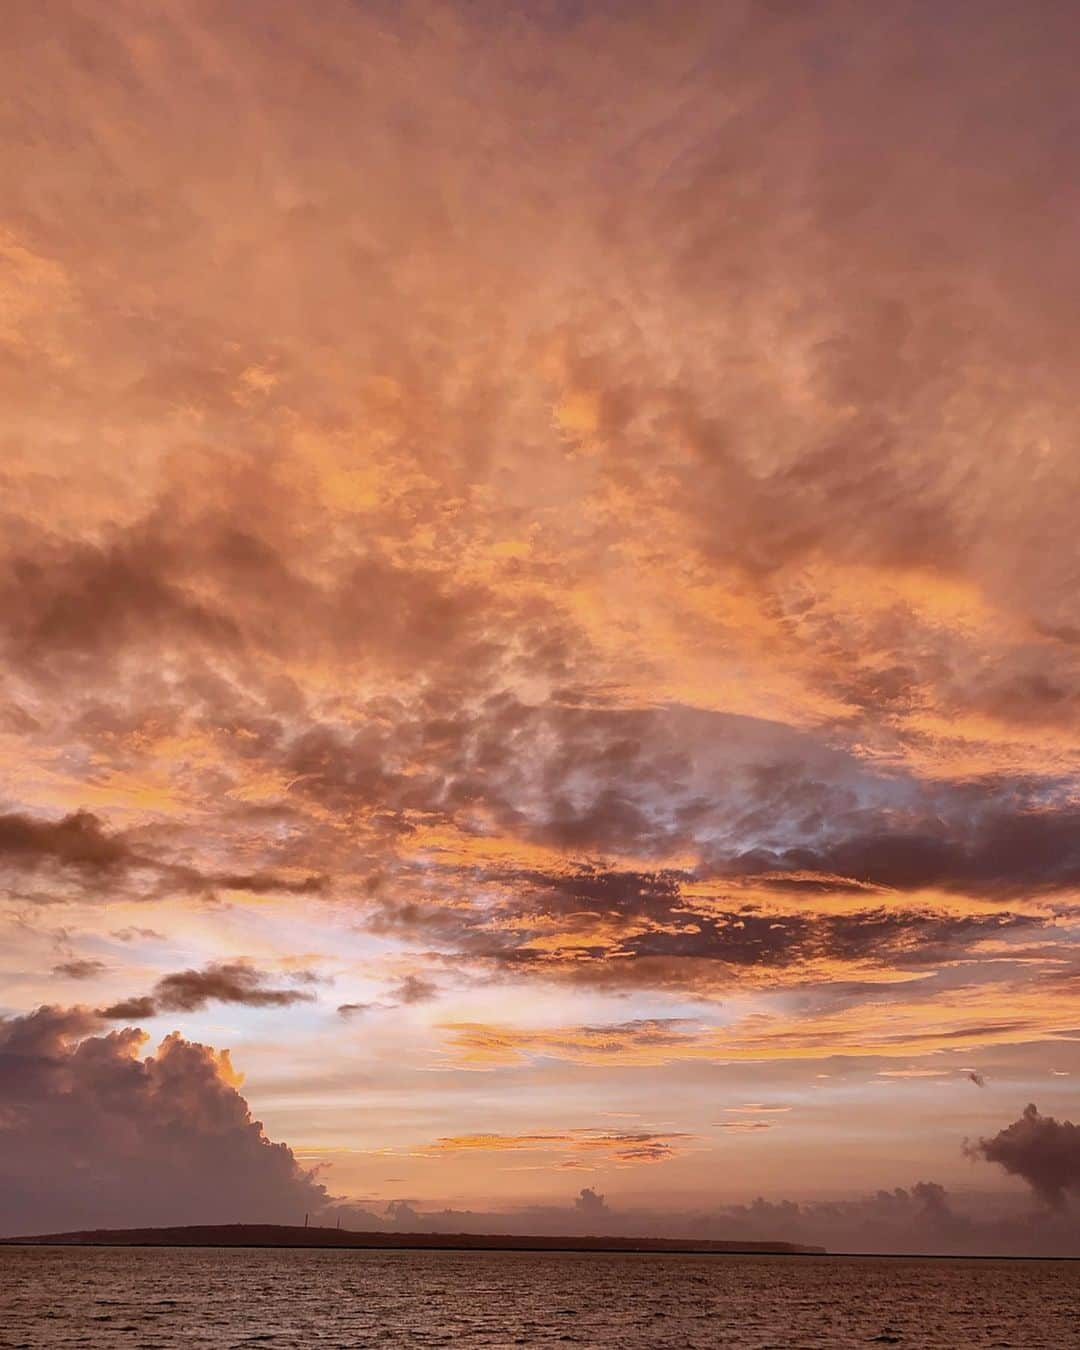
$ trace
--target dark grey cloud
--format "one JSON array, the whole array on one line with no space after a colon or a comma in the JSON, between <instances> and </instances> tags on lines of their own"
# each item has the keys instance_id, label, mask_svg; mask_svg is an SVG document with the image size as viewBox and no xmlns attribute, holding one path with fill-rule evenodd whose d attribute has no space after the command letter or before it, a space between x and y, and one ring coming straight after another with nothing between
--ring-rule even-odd
<instances>
[{"instance_id":1,"label":"dark grey cloud","mask_svg":"<svg viewBox=\"0 0 1080 1350\"><path fill-rule=\"evenodd\" d=\"M313 994L301 989L274 987L268 984L270 976L242 960L211 963L199 970L190 969L166 975L157 981L151 994L122 1001L102 1010L100 1015L113 1021L150 1017L165 1012L187 1012L200 1010L211 1002L240 1004L251 1007L281 1007L312 1000Z\"/></svg>"},{"instance_id":2,"label":"dark grey cloud","mask_svg":"<svg viewBox=\"0 0 1080 1350\"><path fill-rule=\"evenodd\" d=\"M131 864L132 854L123 837L108 833L100 819L89 811L79 811L55 820L39 819L20 812L0 814L0 862L20 867L33 868L49 864L73 868L88 874L109 874Z\"/></svg>"},{"instance_id":3,"label":"dark grey cloud","mask_svg":"<svg viewBox=\"0 0 1080 1350\"><path fill-rule=\"evenodd\" d=\"M113 543L103 546L42 540L41 553L16 555L9 561L0 590L4 602L3 647L9 661L40 670L64 661L75 662L75 670L85 670L90 658L113 660L132 640L219 644L240 638L232 619L211 609L168 574L184 557L153 515L135 530L121 532Z\"/></svg>"},{"instance_id":4,"label":"dark grey cloud","mask_svg":"<svg viewBox=\"0 0 1080 1350\"><path fill-rule=\"evenodd\" d=\"M391 990L391 995L400 1004L410 1005L429 1001L438 996L439 986L432 981L411 973Z\"/></svg>"},{"instance_id":5,"label":"dark grey cloud","mask_svg":"<svg viewBox=\"0 0 1080 1350\"><path fill-rule=\"evenodd\" d=\"M90 979L102 973L107 967L101 960L87 958L75 958L54 966L52 972L54 976L78 980Z\"/></svg>"},{"instance_id":6,"label":"dark grey cloud","mask_svg":"<svg viewBox=\"0 0 1080 1350\"><path fill-rule=\"evenodd\" d=\"M157 1002L150 996L137 996L121 1000L100 1010L100 1015L103 1019L123 1021L138 1021L156 1016L158 1011Z\"/></svg>"},{"instance_id":7,"label":"dark grey cloud","mask_svg":"<svg viewBox=\"0 0 1080 1350\"><path fill-rule=\"evenodd\" d=\"M1072 805L973 803L960 791L952 803L945 797L942 814L915 819L890 820L885 813L864 812L850 834L840 834L844 821L833 826L834 837L778 848L757 848L712 861L713 875L743 877L816 873L854 883L867 883L898 890L937 887L971 894L1003 897L1067 890L1080 886L1080 810Z\"/></svg>"},{"instance_id":8,"label":"dark grey cloud","mask_svg":"<svg viewBox=\"0 0 1080 1350\"><path fill-rule=\"evenodd\" d=\"M816 958L840 961L920 966L963 958L973 946L989 938L1039 931L1045 921L1007 913L959 916L927 910L878 907L836 915L814 913L762 911L748 906L726 912L696 913L692 907L673 915L675 931L661 927L625 938L613 948L614 954L637 958L706 959L736 967L787 967Z\"/></svg>"},{"instance_id":9,"label":"dark grey cloud","mask_svg":"<svg viewBox=\"0 0 1080 1350\"><path fill-rule=\"evenodd\" d=\"M209 898L222 890L301 895L313 895L325 891L329 881L322 875L310 875L297 879L283 877L268 869L254 871L202 870L161 855L161 843L135 831L110 831L100 816L82 809L54 821L17 812L0 815L0 866L15 875L52 869L62 875L72 875L83 887L116 889L136 878L140 893L146 898L160 898L174 893ZM146 936L150 929L132 928L127 932Z\"/></svg>"}]
</instances>

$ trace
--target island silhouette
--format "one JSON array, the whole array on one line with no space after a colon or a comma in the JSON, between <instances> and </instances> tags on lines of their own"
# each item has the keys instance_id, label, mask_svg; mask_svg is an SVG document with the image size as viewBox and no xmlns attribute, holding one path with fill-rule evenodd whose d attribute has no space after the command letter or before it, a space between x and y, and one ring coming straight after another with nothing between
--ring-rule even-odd
<instances>
[{"instance_id":1,"label":"island silhouette","mask_svg":"<svg viewBox=\"0 0 1080 1350\"><path fill-rule=\"evenodd\" d=\"M825 1254L825 1248L780 1241L732 1241L638 1237L457 1234L345 1230L333 1226L238 1224L83 1230L0 1239L0 1243L12 1245L248 1247L514 1251L640 1252L644 1253L800 1255Z\"/></svg>"}]
</instances>

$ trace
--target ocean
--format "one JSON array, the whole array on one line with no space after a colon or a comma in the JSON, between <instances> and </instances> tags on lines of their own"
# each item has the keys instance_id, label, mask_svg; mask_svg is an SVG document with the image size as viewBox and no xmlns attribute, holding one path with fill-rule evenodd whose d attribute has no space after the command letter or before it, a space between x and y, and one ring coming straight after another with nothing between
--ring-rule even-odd
<instances>
[{"instance_id":1,"label":"ocean","mask_svg":"<svg viewBox=\"0 0 1080 1350\"><path fill-rule=\"evenodd\" d=\"M135 1347L158 1350L198 1347L489 1347L527 1346L638 1347L832 1350L879 1345L957 1349L968 1347L1080 1347L1080 1262L856 1257L711 1256L562 1253L240 1249L0 1247L0 1347Z\"/></svg>"}]
</instances>

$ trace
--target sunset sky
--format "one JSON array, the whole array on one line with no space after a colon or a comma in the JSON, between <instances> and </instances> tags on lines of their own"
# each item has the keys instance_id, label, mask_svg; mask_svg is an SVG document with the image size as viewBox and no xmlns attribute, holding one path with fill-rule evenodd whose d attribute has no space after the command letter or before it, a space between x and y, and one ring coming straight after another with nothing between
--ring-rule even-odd
<instances>
[{"instance_id":1,"label":"sunset sky","mask_svg":"<svg viewBox=\"0 0 1080 1350\"><path fill-rule=\"evenodd\" d=\"M16 0L4 10L0 161L0 1175L1 1231L189 1217L242 1171L272 1216L290 1220L330 1198L367 1212L590 1206L674 1214L753 1201L844 1199L932 1180L952 1199L1060 1207L1080 1184L1080 1131L1055 1178L1007 1151L1029 1133L1080 1117L1080 275L1076 3L1053 0L382 3L378 0Z\"/></svg>"}]
</instances>

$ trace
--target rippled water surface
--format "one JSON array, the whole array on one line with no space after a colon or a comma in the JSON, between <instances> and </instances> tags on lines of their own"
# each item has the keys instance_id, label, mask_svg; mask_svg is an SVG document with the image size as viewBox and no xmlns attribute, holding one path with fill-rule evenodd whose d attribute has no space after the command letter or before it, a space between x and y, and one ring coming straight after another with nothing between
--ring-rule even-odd
<instances>
[{"instance_id":1,"label":"rippled water surface","mask_svg":"<svg viewBox=\"0 0 1080 1350\"><path fill-rule=\"evenodd\" d=\"M75 1249L0 1248L0 1347L398 1347L456 1346L736 1347L740 1350L887 1345L918 1347L1080 1347L1080 1263L856 1258L713 1257L604 1254L211 1249Z\"/></svg>"}]
</instances>

